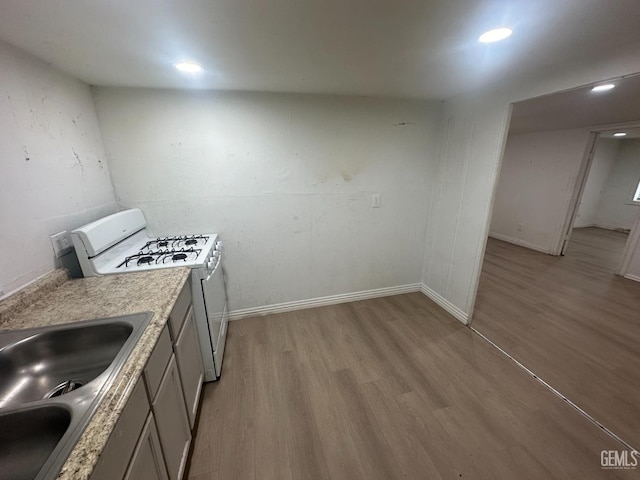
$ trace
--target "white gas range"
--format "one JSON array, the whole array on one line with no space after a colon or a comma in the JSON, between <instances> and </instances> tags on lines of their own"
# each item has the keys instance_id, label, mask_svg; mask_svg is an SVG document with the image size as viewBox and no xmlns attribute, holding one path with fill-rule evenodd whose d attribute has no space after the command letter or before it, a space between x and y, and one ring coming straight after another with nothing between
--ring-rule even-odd
<instances>
[{"instance_id":1,"label":"white gas range","mask_svg":"<svg viewBox=\"0 0 640 480\"><path fill-rule=\"evenodd\" d=\"M72 231L71 236L84 276L95 276L183 266L191 267L191 285L194 313L199 336L205 370L205 381L213 381L220 378L227 330L227 297L222 262L222 245L217 234L187 235L154 238L148 235L146 228L146 219L140 209L130 209L103 218Z\"/></svg>"}]
</instances>

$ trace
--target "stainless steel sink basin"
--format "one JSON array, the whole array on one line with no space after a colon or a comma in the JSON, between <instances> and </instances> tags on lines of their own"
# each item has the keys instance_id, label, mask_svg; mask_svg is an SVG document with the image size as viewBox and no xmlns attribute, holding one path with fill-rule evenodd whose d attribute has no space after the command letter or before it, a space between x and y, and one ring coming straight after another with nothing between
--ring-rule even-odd
<instances>
[{"instance_id":1,"label":"stainless steel sink basin","mask_svg":"<svg viewBox=\"0 0 640 480\"><path fill-rule=\"evenodd\" d=\"M4 413L0 413L0 445L4 446L0 450L0 477L15 480L30 480L36 477L38 473L58 444L70 425L71 421L71 410L58 405L49 405Z\"/></svg>"},{"instance_id":2,"label":"stainless steel sink basin","mask_svg":"<svg viewBox=\"0 0 640 480\"><path fill-rule=\"evenodd\" d=\"M126 322L114 321L108 323L37 332L0 350L0 408L15 406L25 403L58 396L87 384L107 369L133 331L133 326Z\"/></svg>"},{"instance_id":3,"label":"stainless steel sink basin","mask_svg":"<svg viewBox=\"0 0 640 480\"><path fill-rule=\"evenodd\" d=\"M130 354L151 318L151 312L100 319L42 328L16 331L0 332L0 479L44 479L55 478L67 457L79 439L92 415Z\"/></svg>"}]
</instances>

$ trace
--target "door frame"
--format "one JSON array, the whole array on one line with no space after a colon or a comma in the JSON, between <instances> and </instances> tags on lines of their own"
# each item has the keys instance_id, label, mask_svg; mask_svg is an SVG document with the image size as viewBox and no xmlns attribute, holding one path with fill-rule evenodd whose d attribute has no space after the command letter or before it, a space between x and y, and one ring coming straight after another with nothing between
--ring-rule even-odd
<instances>
[{"instance_id":1,"label":"door frame","mask_svg":"<svg viewBox=\"0 0 640 480\"><path fill-rule=\"evenodd\" d=\"M627 275L629 269L629 265L634 252L637 250L640 245L640 208L636 216L636 218L629 234L627 242L617 270L616 274L636 281L640 281L640 279L635 276Z\"/></svg>"},{"instance_id":2,"label":"door frame","mask_svg":"<svg viewBox=\"0 0 640 480\"><path fill-rule=\"evenodd\" d=\"M636 128L640 128L640 121L594 126L589 128L590 134L584 156L575 185L566 220L559 232L558 240L550 255L564 255L570 240L571 233L573 230L580 203L588 177L595 152L596 152L598 139L600 138L601 134L623 129ZM636 248L640 247L640 210L637 215L624 248L622 257L617 269L616 274L622 276L626 275L631 258Z\"/></svg>"},{"instance_id":3,"label":"door frame","mask_svg":"<svg viewBox=\"0 0 640 480\"><path fill-rule=\"evenodd\" d=\"M550 253L552 255L564 255L569 242L570 238L588 178L600 135L600 132L595 131L591 131L589 135L583 157L569 202L569 206L563 223L555 244Z\"/></svg>"}]
</instances>

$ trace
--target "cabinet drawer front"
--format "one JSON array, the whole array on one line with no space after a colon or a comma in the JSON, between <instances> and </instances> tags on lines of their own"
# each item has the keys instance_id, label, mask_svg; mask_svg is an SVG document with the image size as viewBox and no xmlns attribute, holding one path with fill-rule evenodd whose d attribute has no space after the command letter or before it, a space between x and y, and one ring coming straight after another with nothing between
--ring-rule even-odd
<instances>
[{"instance_id":1,"label":"cabinet drawer front","mask_svg":"<svg viewBox=\"0 0 640 480\"><path fill-rule=\"evenodd\" d=\"M128 466L131 455L138 441L150 408L145 391L144 382L140 379L126 405L105 447L91 476L91 480L115 480L122 479Z\"/></svg>"},{"instance_id":2,"label":"cabinet drawer front","mask_svg":"<svg viewBox=\"0 0 640 480\"><path fill-rule=\"evenodd\" d=\"M197 334L193 309L190 308L182 331L175 346L175 353L183 386L183 391L188 415L191 428L193 428L199 402L202 387L204 379L204 370L199 340Z\"/></svg>"},{"instance_id":3,"label":"cabinet drawer front","mask_svg":"<svg viewBox=\"0 0 640 480\"><path fill-rule=\"evenodd\" d=\"M191 282L187 281L177 299L173 309L169 316L169 322L171 337L174 342L174 344L180 333L188 311L192 301L191 290Z\"/></svg>"},{"instance_id":4,"label":"cabinet drawer front","mask_svg":"<svg viewBox=\"0 0 640 480\"><path fill-rule=\"evenodd\" d=\"M144 376L150 401L153 402L156 396L162 378L171 357L173 350L168 328L166 325L144 369Z\"/></svg>"}]
</instances>

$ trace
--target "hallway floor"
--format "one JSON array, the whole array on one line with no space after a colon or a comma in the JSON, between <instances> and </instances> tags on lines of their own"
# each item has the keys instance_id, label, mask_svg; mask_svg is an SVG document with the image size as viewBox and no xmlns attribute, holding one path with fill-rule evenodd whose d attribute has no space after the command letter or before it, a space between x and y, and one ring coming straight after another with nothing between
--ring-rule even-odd
<instances>
[{"instance_id":1,"label":"hallway floor","mask_svg":"<svg viewBox=\"0 0 640 480\"><path fill-rule=\"evenodd\" d=\"M369 479L568 479L637 478L637 471L603 470L600 464L600 451L620 449L619 444L532 378L474 332L460 323L419 292L231 322L222 380L205 386L188 472L189 478L196 480Z\"/></svg>"},{"instance_id":2,"label":"hallway floor","mask_svg":"<svg viewBox=\"0 0 640 480\"><path fill-rule=\"evenodd\" d=\"M494 239L489 239L475 308L473 326L606 427L635 448L640 447L640 284L614 275L627 238L627 234L595 228L575 229L565 257L553 257Z\"/></svg>"}]
</instances>

